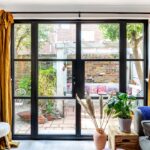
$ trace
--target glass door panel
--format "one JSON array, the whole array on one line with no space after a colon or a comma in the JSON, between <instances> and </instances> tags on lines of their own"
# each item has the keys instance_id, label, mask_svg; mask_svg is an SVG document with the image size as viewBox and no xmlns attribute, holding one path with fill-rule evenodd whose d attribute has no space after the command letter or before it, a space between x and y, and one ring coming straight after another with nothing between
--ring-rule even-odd
<instances>
[{"instance_id":1,"label":"glass door panel","mask_svg":"<svg viewBox=\"0 0 150 150\"><path fill-rule=\"evenodd\" d=\"M119 24L117 23L109 23L107 24L82 24L81 33L81 49L82 59L118 59L119 57Z\"/></svg>"},{"instance_id":2,"label":"glass door panel","mask_svg":"<svg viewBox=\"0 0 150 150\"><path fill-rule=\"evenodd\" d=\"M17 98L16 100L15 98L14 107L15 105L14 112L14 128L15 126L14 130L14 133L17 135L30 135L31 133L31 100L29 99L25 99Z\"/></svg>"},{"instance_id":3,"label":"glass door panel","mask_svg":"<svg viewBox=\"0 0 150 150\"><path fill-rule=\"evenodd\" d=\"M75 24L39 24L38 29L38 37L39 35L38 42L38 58L41 59L75 59L76 57L76 28Z\"/></svg>"},{"instance_id":4,"label":"glass door panel","mask_svg":"<svg viewBox=\"0 0 150 150\"><path fill-rule=\"evenodd\" d=\"M128 61L127 64L127 91L129 95L134 95L136 97L143 97L144 95L144 81L143 66L143 61Z\"/></svg>"},{"instance_id":5,"label":"glass door panel","mask_svg":"<svg viewBox=\"0 0 150 150\"><path fill-rule=\"evenodd\" d=\"M127 27L127 59L143 59L144 53L144 24L142 23L128 23L126 29Z\"/></svg>"},{"instance_id":6,"label":"glass door panel","mask_svg":"<svg viewBox=\"0 0 150 150\"><path fill-rule=\"evenodd\" d=\"M88 94L89 94L94 97L95 96L99 96L99 94L114 94L119 91L119 62L109 61L86 61L85 64L85 95Z\"/></svg>"},{"instance_id":7,"label":"glass door panel","mask_svg":"<svg viewBox=\"0 0 150 150\"><path fill-rule=\"evenodd\" d=\"M72 97L72 62L70 61L41 61L39 62L38 75L38 93L39 97Z\"/></svg>"},{"instance_id":8,"label":"glass door panel","mask_svg":"<svg viewBox=\"0 0 150 150\"><path fill-rule=\"evenodd\" d=\"M71 99L39 99L38 102L38 134L44 134L51 135L60 134L64 135L69 134L75 135L76 128L75 117L76 111L75 100Z\"/></svg>"}]
</instances>

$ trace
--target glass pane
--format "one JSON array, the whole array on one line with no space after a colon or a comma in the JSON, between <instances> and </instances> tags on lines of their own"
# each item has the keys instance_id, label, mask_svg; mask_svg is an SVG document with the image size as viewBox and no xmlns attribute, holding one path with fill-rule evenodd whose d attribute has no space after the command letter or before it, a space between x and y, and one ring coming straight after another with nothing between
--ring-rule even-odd
<instances>
[{"instance_id":1,"label":"glass pane","mask_svg":"<svg viewBox=\"0 0 150 150\"><path fill-rule=\"evenodd\" d=\"M14 118L15 116L14 120L15 118L14 123L14 130L15 134L30 134L31 132L31 100L23 99L15 99L15 114Z\"/></svg>"},{"instance_id":2,"label":"glass pane","mask_svg":"<svg viewBox=\"0 0 150 150\"><path fill-rule=\"evenodd\" d=\"M38 104L38 113L39 111L38 118L38 128L39 134L75 134L75 109L76 111L75 104L75 100L59 100L51 99L47 100L41 99Z\"/></svg>"},{"instance_id":3,"label":"glass pane","mask_svg":"<svg viewBox=\"0 0 150 150\"><path fill-rule=\"evenodd\" d=\"M18 59L27 59L31 58L31 25L29 24L15 24L14 27L14 32L15 48L15 58Z\"/></svg>"},{"instance_id":4,"label":"glass pane","mask_svg":"<svg viewBox=\"0 0 150 150\"><path fill-rule=\"evenodd\" d=\"M135 103L136 108L137 107L144 106L144 99L137 99Z\"/></svg>"},{"instance_id":5,"label":"glass pane","mask_svg":"<svg viewBox=\"0 0 150 150\"><path fill-rule=\"evenodd\" d=\"M92 61L86 61L85 64L85 94L89 93L92 96L98 96L100 94L115 94L118 90L119 92L119 62L109 61L104 61L100 62L96 61L90 62Z\"/></svg>"},{"instance_id":6,"label":"glass pane","mask_svg":"<svg viewBox=\"0 0 150 150\"><path fill-rule=\"evenodd\" d=\"M110 23L108 24L86 24L82 25L81 32L81 40L82 58L85 59L118 59L119 57L119 24L114 24Z\"/></svg>"},{"instance_id":7,"label":"glass pane","mask_svg":"<svg viewBox=\"0 0 150 150\"><path fill-rule=\"evenodd\" d=\"M38 35L39 33L39 42L38 40L39 46L39 52L38 54L39 58L48 59L54 58L57 59L73 59L75 58L76 48L76 28L75 24L39 24Z\"/></svg>"},{"instance_id":8,"label":"glass pane","mask_svg":"<svg viewBox=\"0 0 150 150\"><path fill-rule=\"evenodd\" d=\"M15 96L31 96L31 63L26 61L17 61L19 62L15 62L15 82L14 84L15 90L14 92Z\"/></svg>"},{"instance_id":9,"label":"glass pane","mask_svg":"<svg viewBox=\"0 0 150 150\"><path fill-rule=\"evenodd\" d=\"M131 23L127 24L127 58L130 59L142 59L143 57L143 53L144 37L144 27L143 23Z\"/></svg>"},{"instance_id":10,"label":"glass pane","mask_svg":"<svg viewBox=\"0 0 150 150\"><path fill-rule=\"evenodd\" d=\"M133 95L139 97L143 97L144 95L144 79L143 66L143 62L141 61L128 61L127 64L127 91L129 95Z\"/></svg>"},{"instance_id":11,"label":"glass pane","mask_svg":"<svg viewBox=\"0 0 150 150\"><path fill-rule=\"evenodd\" d=\"M72 96L72 62L67 62L61 61L57 62L51 61L48 61L44 62L39 62L39 76L38 83L39 81L38 88L38 92L39 96Z\"/></svg>"}]
</instances>

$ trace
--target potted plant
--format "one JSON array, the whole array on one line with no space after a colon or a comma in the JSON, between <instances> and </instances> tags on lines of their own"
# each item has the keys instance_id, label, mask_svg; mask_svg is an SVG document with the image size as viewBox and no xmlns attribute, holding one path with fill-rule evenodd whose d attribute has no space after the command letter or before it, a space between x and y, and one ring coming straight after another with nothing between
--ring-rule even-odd
<instances>
[{"instance_id":1,"label":"potted plant","mask_svg":"<svg viewBox=\"0 0 150 150\"><path fill-rule=\"evenodd\" d=\"M110 100L107 105L107 109L106 110L108 114L108 112L112 112L112 113L114 117L118 117L119 119L119 126L121 131L124 132L129 133L131 130L131 124L132 118L131 116L133 108L133 101L137 99L133 96L132 95L130 96L126 93L119 92L115 94L117 95L115 96L113 96Z\"/></svg>"},{"instance_id":2,"label":"potted plant","mask_svg":"<svg viewBox=\"0 0 150 150\"><path fill-rule=\"evenodd\" d=\"M50 121L55 119L54 114L54 104L53 100L48 100L48 101L45 107L44 116L48 119L46 120Z\"/></svg>"}]
</instances>

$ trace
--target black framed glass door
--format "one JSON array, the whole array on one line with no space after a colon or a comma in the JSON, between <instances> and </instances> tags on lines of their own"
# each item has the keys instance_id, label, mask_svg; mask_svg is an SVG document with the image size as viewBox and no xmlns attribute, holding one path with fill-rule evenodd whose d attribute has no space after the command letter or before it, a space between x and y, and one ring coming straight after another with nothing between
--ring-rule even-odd
<instances>
[{"instance_id":1,"label":"black framed glass door","mask_svg":"<svg viewBox=\"0 0 150 150\"><path fill-rule=\"evenodd\" d=\"M43 21L26 21L16 20L12 31L12 61L13 97L13 137L15 138L30 139L28 138L37 139L90 139L94 128L90 120L75 99L76 93L81 98L85 97L88 92L91 95L97 112L98 112L98 98L100 94L107 94L111 95L118 91L127 92L137 97L136 105L141 105L146 104L146 99L147 95L145 78L147 77L147 21L141 20L119 20L71 21L64 20L62 21ZM135 31L134 41L132 36L133 36L131 31Z\"/></svg>"}]
</instances>

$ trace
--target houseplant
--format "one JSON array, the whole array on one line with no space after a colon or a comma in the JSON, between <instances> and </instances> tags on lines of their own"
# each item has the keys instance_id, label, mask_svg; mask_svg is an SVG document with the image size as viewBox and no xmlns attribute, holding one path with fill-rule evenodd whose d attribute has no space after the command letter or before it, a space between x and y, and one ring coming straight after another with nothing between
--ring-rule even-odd
<instances>
[{"instance_id":1,"label":"houseplant","mask_svg":"<svg viewBox=\"0 0 150 150\"><path fill-rule=\"evenodd\" d=\"M115 96L113 96L110 100L107 105L106 111L107 113L112 112L113 116L114 117L118 117L119 119L119 126L121 131L129 133L131 129L131 120L132 122L131 116L133 108L133 101L137 99L133 96L131 95L130 97L127 93L123 93L119 92L115 94L117 95Z\"/></svg>"},{"instance_id":2,"label":"houseplant","mask_svg":"<svg viewBox=\"0 0 150 150\"><path fill-rule=\"evenodd\" d=\"M105 130L111 116L111 110L106 112L108 113L106 115L103 110L105 109L103 109L107 104L108 103L103 104L103 101L102 96L100 96L99 101L99 116L101 117L97 118L96 119L95 113L95 109L93 103L93 102L90 97L91 96L87 96L86 99L80 99L76 94L76 98L79 104L81 105L84 110L90 117L95 127L95 132L93 136L94 142L97 150L103 150L105 147L106 142L107 138L107 136L105 132Z\"/></svg>"},{"instance_id":3,"label":"houseplant","mask_svg":"<svg viewBox=\"0 0 150 150\"><path fill-rule=\"evenodd\" d=\"M46 104L43 108L43 113L45 117L46 117L48 121L51 121L55 119L54 114L54 101L52 100L48 100Z\"/></svg>"}]
</instances>

